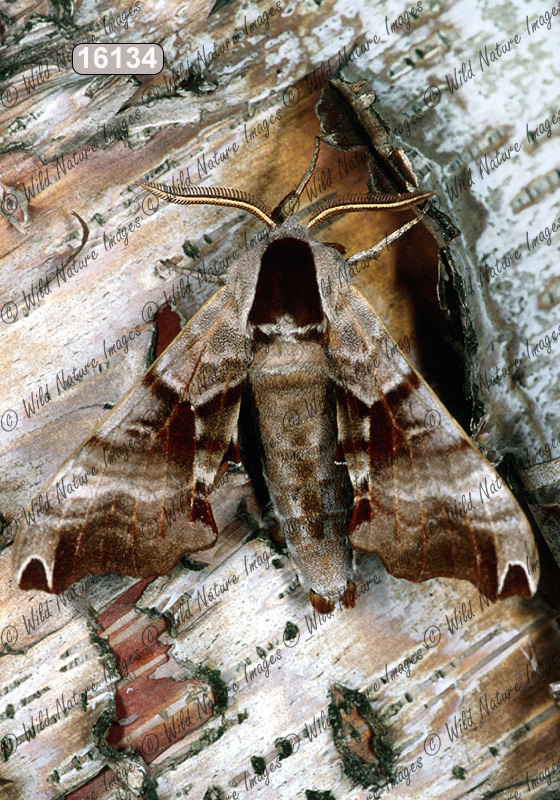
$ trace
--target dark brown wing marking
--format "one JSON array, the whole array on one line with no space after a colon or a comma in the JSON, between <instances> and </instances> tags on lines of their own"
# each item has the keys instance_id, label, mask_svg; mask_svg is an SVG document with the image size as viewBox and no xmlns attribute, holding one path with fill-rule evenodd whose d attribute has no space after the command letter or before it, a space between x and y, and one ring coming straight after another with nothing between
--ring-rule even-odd
<instances>
[{"instance_id":1,"label":"dark brown wing marking","mask_svg":"<svg viewBox=\"0 0 560 800\"><path fill-rule=\"evenodd\" d=\"M336 393L339 436L356 496L348 533L352 548L379 555L390 573L416 582L443 575L469 580L488 596L518 594L528 597L535 591L538 577L525 571L526 557L535 558L535 546L530 526L512 494L427 385L399 351L387 357L382 344L389 335L374 311L356 290L351 287L340 295L335 315L329 321L330 333L329 356Z\"/></svg>"},{"instance_id":2,"label":"dark brown wing marking","mask_svg":"<svg viewBox=\"0 0 560 800\"><path fill-rule=\"evenodd\" d=\"M170 346L115 407L89 439L76 450L41 494L43 511L39 511L37 498L22 518L13 553L19 586L58 592L88 574L117 572L140 577L166 574L183 554L212 547L218 535L209 500L211 487L236 425L246 373L244 339L237 322L237 303L225 286L202 307Z\"/></svg>"}]
</instances>

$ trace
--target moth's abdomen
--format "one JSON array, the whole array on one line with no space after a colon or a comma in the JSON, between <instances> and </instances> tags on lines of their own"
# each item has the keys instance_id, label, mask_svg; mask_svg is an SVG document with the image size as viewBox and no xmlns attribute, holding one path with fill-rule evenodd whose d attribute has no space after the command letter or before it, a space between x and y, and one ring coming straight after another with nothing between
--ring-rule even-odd
<instances>
[{"instance_id":1,"label":"moth's abdomen","mask_svg":"<svg viewBox=\"0 0 560 800\"><path fill-rule=\"evenodd\" d=\"M253 421L259 442L264 476L277 518L288 543L289 550L304 584L329 601L335 601L343 594L352 575L352 553L347 540L347 530L353 502L353 494L346 465L334 463L337 445L336 405L327 367L319 326L314 325L298 330L281 324L281 333L267 337L266 346L257 346L253 362L249 370L247 390L251 400Z\"/></svg>"}]
</instances>

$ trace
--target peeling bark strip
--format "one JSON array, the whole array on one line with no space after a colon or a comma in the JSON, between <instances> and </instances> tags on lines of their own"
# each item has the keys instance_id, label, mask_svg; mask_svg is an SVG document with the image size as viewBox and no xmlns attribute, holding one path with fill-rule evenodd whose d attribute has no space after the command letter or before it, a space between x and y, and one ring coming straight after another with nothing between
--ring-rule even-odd
<instances>
[{"instance_id":1,"label":"peeling bark strip","mask_svg":"<svg viewBox=\"0 0 560 800\"><path fill-rule=\"evenodd\" d=\"M75 366L69 367L66 373L64 367L57 372L55 377L57 394L58 397L74 387L87 377L92 377L96 370L101 371L102 367L101 360L94 357L81 366ZM44 387L39 387L37 391L32 391L27 399L22 398L23 409L27 418L33 417L49 404L52 398L47 381ZM129 344L141 336L140 325L136 325L133 330L129 331L114 342L109 343L103 338L103 354L106 362L121 351L126 355L129 350Z\"/></svg>"},{"instance_id":2,"label":"peeling bark strip","mask_svg":"<svg viewBox=\"0 0 560 800\"><path fill-rule=\"evenodd\" d=\"M25 630L29 636L38 632L45 622L66 611L71 610L71 604L75 599L81 595L87 594L92 585L98 584L102 577L100 576L89 576L61 594L57 594L55 598L49 598L31 605L27 612L22 612L21 616L23 620Z\"/></svg>"},{"instance_id":3,"label":"peeling bark strip","mask_svg":"<svg viewBox=\"0 0 560 800\"><path fill-rule=\"evenodd\" d=\"M496 63L506 54L512 52L512 47L521 43L521 36L516 33L514 37L510 38L504 43L495 43L494 48L489 50L487 44L478 51L479 68L482 73ZM458 74L456 66L452 77L446 74L446 80L448 89L451 95L465 86L467 82L475 78L476 74L473 69L471 58L468 58L468 67L466 62L462 62Z\"/></svg>"}]
</instances>

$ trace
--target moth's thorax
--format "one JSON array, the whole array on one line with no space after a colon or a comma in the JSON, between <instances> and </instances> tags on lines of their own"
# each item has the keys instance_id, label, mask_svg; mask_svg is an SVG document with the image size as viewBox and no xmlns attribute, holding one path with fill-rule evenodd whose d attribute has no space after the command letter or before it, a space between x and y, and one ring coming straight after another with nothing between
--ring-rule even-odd
<instances>
[{"instance_id":1,"label":"moth's thorax","mask_svg":"<svg viewBox=\"0 0 560 800\"><path fill-rule=\"evenodd\" d=\"M249 315L249 323L259 325L276 323L285 318L292 318L295 324L300 327L321 322L323 314L316 276L315 263L310 246L305 241L290 237L284 237L270 243L262 256L255 295Z\"/></svg>"},{"instance_id":2,"label":"moth's thorax","mask_svg":"<svg viewBox=\"0 0 560 800\"><path fill-rule=\"evenodd\" d=\"M301 325L320 322L325 315L331 323L337 315L336 309L340 293L347 288L347 280L340 277L347 274L346 262L335 248L327 246L318 241L291 216L286 221L269 232L268 241L260 243L253 249L244 254L232 268L228 278L229 291L234 295L238 306L238 316L243 328L250 322L256 323L275 322L288 313Z\"/></svg>"}]
</instances>

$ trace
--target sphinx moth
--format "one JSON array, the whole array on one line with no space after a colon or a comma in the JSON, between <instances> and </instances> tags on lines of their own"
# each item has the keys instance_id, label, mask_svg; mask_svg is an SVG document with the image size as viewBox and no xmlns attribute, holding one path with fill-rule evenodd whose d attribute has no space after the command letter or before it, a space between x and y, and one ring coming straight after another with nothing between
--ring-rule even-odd
<instances>
[{"instance_id":1,"label":"sphinx moth","mask_svg":"<svg viewBox=\"0 0 560 800\"><path fill-rule=\"evenodd\" d=\"M489 596L532 595L536 588L536 573L526 574L524 561L535 556L531 529L515 498L395 344L388 359L383 343L391 338L377 315L348 279L348 265L372 257L420 218L406 224L380 245L345 261L338 248L315 241L308 230L327 218L348 211L412 208L427 201L431 192L336 197L318 207L304 229L291 215L318 160L318 138L313 158L299 185L272 210L254 196L233 189L173 189L165 185L141 184L158 197L178 204L207 203L245 209L266 223L270 233L228 269L227 283L203 305L172 343L61 468L42 496L31 526L20 526L13 549L19 587L58 592L86 575L113 572L145 577L166 574L183 555L212 547L218 535L209 496L219 468L237 442L257 462L294 565L315 609L326 612L338 598L347 607L355 604L352 550L378 554L393 575L418 582L438 575L468 579ZM425 420L440 419L434 431Z\"/></svg>"}]
</instances>

